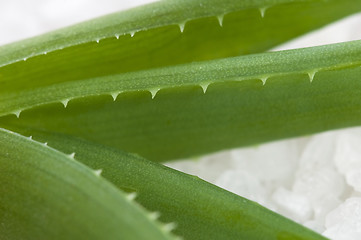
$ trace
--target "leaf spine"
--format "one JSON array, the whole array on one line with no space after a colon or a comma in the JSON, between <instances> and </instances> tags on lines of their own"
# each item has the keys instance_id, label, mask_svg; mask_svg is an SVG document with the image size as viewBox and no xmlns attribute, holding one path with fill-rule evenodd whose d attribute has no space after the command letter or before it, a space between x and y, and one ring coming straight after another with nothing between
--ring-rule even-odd
<instances>
[{"instance_id":1,"label":"leaf spine","mask_svg":"<svg viewBox=\"0 0 361 240\"><path fill-rule=\"evenodd\" d=\"M23 58L24 61L28 60L26 59L28 58Z\"/></svg>"},{"instance_id":2,"label":"leaf spine","mask_svg":"<svg viewBox=\"0 0 361 240\"><path fill-rule=\"evenodd\" d=\"M97 176L101 176L102 170L103 169L97 169L99 170L94 170L94 174Z\"/></svg>"},{"instance_id":3,"label":"leaf spine","mask_svg":"<svg viewBox=\"0 0 361 240\"><path fill-rule=\"evenodd\" d=\"M163 228L165 232L170 232L174 230L177 226L176 223L172 222L170 223L165 224L164 223Z\"/></svg>"},{"instance_id":4,"label":"leaf spine","mask_svg":"<svg viewBox=\"0 0 361 240\"><path fill-rule=\"evenodd\" d=\"M309 72L307 73L308 75L309 80L310 78L310 82L312 82L315 77L316 72Z\"/></svg>"},{"instance_id":5,"label":"leaf spine","mask_svg":"<svg viewBox=\"0 0 361 240\"><path fill-rule=\"evenodd\" d=\"M310 71L307 73L311 83L312 83L313 79L314 79L316 74L318 71L317 70L314 70Z\"/></svg>"},{"instance_id":6,"label":"leaf spine","mask_svg":"<svg viewBox=\"0 0 361 240\"><path fill-rule=\"evenodd\" d=\"M115 92L110 94L112 97L115 102L117 98L120 93L121 92Z\"/></svg>"},{"instance_id":7,"label":"leaf spine","mask_svg":"<svg viewBox=\"0 0 361 240\"><path fill-rule=\"evenodd\" d=\"M265 16L266 10L269 8L267 7L261 7L263 8L259 8L260 13L262 18L266 17Z\"/></svg>"},{"instance_id":8,"label":"leaf spine","mask_svg":"<svg viewBox=\"0 0 361 240\"><path fill-rule=\"evenodd\" d=\"M318 71L317 70L314 70L310 71L307 73L309 77L310 82L312 83L313 80L315 75Z\"/></svg>"},{"instance_id":9,"label":"leaf spine","mask_svg":"<svg viewBox=\"0 0 361 240\"><path fill-rule=\"evenodd\" d=\"M119 39L119 35L117 34L115 35L116 39Z\"/></svg>"},{"instance_id":10,"label":"leaf spine","mask_svg":"<svg viewBox=\"0 0 361 240\"><path fill-rule=\"evenodd\" d=\"M137 197L137 193L135 192L134 192L127 194L126 197L128 200L132 201Z\"/></svg>"},{"instance_id":11,"label":"leaf spine","mask_svg":"<svg viewBox=\"0 0 361 240\"><path fill-rule=\"evenodd\" d=\"M71 99L65 99L60 102L64 105L64 108L66 108L68 103L70 100Z\"/></svg>"},{"instance_id":12,"label":"leaf spine","mask_svg":"<svg viewBox=\"0 0 361 240\"><path fill-rule=\"evenodd\" d=\"M98 39L96 39L96 43L99 43L100 40Z\"/></svg>"},{"instance_id":13,"label":"leaf spine","mask_svg":"<svg viewBox=\"0 0 361 240\"><path fill-rule=\"evenodd\" d=\"M46 142L44 142L44 146L48 146L48 143Z\"/></svg>"},{"instance_id":14,"label":"leaf spine","mask_svg":"<svg viewBox=\"0 0 361 240\"><path fill-rule=\"evenodd\" d=\"M185 25L186 22L182 22L184 23L179 23L178 25L181 33L185 32L184 31Z\"/></svg>"},{"instance_id":15,"label":"leaf spine","mask_svg":"<svg viewBox=\"0 0 361 240\"><path fill-rule=\"evenodd\" d=\"M260 80L262 81L263 85L265 85L267 80L268 80L268 77L261 77Z\"/></svg>"},{"instance_id":16,"label":"leaf spine","mask_svg":"<svg viewBox=\"0 0 361 240\"><path fill-rule=\"evenodd\" d=\"M209 85L210 85L210 82L205 82L207 83L200 83L200 87L202 88L204 94L205 94L207 90Z\"/></svg>"},{"instance_id":17,"label":"leaf spine","mask_svg":"<svg viewBox=\"0 0 361 240\"><path fill-rule=\"evenodd\" d=\"M18 119L20 117L20 113L23 111L19 110L18 111L14 111L13 113Z\"/></svg>"},{"instance_id":18,"label":"leaf spine","mask_svg":"<svg viewBox=\"0 0 361 240\"><path fill-rule=\"evenodd\" d=\"M150 89L149 92L151 93L151 97L153 100L160 89L158 88L154 89Z\"/></svg>"},{"instance_id":19,"label":"leaf spine","mask_svg":"<svg viewBox=\"0 0 361 240\"><path fill-rule=\"evenodd\" d=\"M28 137L31 141L32 139L32 137L31 135Z\"/></svg>"},{"instance_id":20,"label":"leaf spine","mask_svg":"<svg viewBox=\"0 0 361 240\"><path fill-rule=\"evenodd\" d=\"M72 153L68 155L71 159L74 159L75 155L75 152Z\"/></svg>"},{"instance_id":21,"label":"leaf spine","mask_svg":"<svg viewBox=\"0 0 361 240\"><path fill-rule=\"evenodd\" d=\"M135 31L131 31L133 32L130 32L130 36L133 37L134 37L135 33Z\"/></svg>"},{"instance_id":22,"label":"leaf spine","mask_svg":"<svg viewBox=\"0 0 361 240\"><path fill-rule=\"evenodd\" d=\"M223 25L223 23L224 15L219 15L218 17L217 15L218 22L221 28Z\"/></svg>"},{"instance_id":23,"label":"leaf spine","mask_svg":"<svg viewBox=\"0 0 361 240\"><path fill-rule=\"evenodd\" d=\"M155 220L156 220L160 217L160 213L158 212L153 212L148 215L150 219Z\"/></svg>"}]
</instances>

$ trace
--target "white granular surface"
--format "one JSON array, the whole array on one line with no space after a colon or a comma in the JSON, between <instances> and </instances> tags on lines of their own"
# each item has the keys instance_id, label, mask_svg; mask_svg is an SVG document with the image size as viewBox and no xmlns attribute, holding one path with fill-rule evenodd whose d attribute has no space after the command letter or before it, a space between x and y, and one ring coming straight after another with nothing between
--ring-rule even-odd
<instances>
[{"instance_id":1,"label":"white granular surface","mask_svg":"<svg viewBox=\"0 0 361 240\"><path fill-rule=\"evenodd\" d=\"M361 239L361 128L351 128L346 130L340 130L318 134L313 136L273 142L254 147L221 152L195 160L181 161L167 164L167 165L182 171L199 176L204 179L230 191L255 201L333 239Z\"/></svg>"},{"instance_id":2,"label":"white granular surface","mask_svg":"<svg viewBox=\"0 0 361 240\"><path fill-rule=\"evenodd\" d=\"M332 131L308 137L279 141L258 146L222 152L200 158L169 163L167 165L182 171L195 175L235 193L255 201L333 239L344 240L356 240L361 239L361 128L352 128L344 130ZM105 14L149 2L151 0L104 0L100 1L92 0L79 0L75 1L57 0L36 0L30 1L22 0L0 1L0 45L40 34L47 31ZM361 15L354 15L342 21L283 45L275 50L303 47L352 40L361 39Z\"/></svg>"}]
</instances>

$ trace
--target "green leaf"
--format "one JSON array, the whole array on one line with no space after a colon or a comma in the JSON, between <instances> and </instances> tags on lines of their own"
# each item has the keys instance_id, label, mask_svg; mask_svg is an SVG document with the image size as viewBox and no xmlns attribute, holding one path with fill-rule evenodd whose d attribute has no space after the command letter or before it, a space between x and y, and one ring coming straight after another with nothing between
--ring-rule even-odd
<instances>
[{"instance_id":1,"label":"green leaf","mask_svg":"<svg viewBox=\"0 0 361 240\"><path fill-rule=\"evenodd\" d=\"M139 154L151 160L161 161L192 156L229 148L255 144L267 141L313 133L331 129L359 125L361 117L360 105L361 41L350 42L310 48L243 56L234 58L187 64L179 66L123 74L81 81L70 82L30 91L28 95L19 95L1 103L7 107L24 105L31 99L43 102L58 95L69 95L92 93L100 96L92 96L71 100L66 108L59 102L23 112L18 120L14 115L0 118L0 125L10 129L14 127L43 129L52 132L66 133L96 142ZM119 95L115 102L109 93L115 88L127 91ZM154 88L162 88L153 99L148 90ZM202 85L208 90L204 95Z\"/></svg>"},{"instance_id":2,"label":"green leaf","mask_svg":"<svg viewBox=\"0 0 361 240\"><path fill-rule=\"evenodd\" d=\"M112 182L121 189L138 192L136 200L148 209L154 211L153 216L160 215L160 220L164 222L175 222L177 226L174 232L186 239L245 239L249 240L276 239L283 240L287 239L298 240L326 239L325 238L253 202L238 196L206 182L198 178L169 168L134 155L79 139L74 137L47 132L32 130L31 132L40 141L47 141L50 146L55 147L65 152L69 153L74 151L78 160L94 169L102 169L102 176Z\"/></svg>"},{"instance_id":3,"label":"green leaf","mask_svg":"<svg viewBox=\"0 0 361 240\"><path fill-rule=\"evenodd\" d=\"M47 146L4 129L0 129L0 217L0 239L127 239L173 239L168 232L162 229L161 225L150 218L150 214L138 206L112 185L106 181L95 172L74 160L74 155L66 155Z\"/></svg>"},{"instance_id":4,"label":"green leaf","mask_svg":"<svg viewBox=\"0 0 361 240\"><path fill-rule=\"evenodd\" d=\"M0 47L0 116L12 113L18 115L23 110L46 103L57 101L66 104L68 100L99 93L87 92L81 87L72 93L68 92L64 85L91 80L98 77L173 65L264 51L276 45L338 19L361 10L361 0L260 0L254 1L214 0L210 1L192 0L167 0L107 16L27 40ZM125 88L117 87L106 93L115 96ZM49 87L56 90L39 96L40 91L46 92ZM13 101L22 95L21 103ZM180 25L185 24L183 33L180 32ZM222 28L217 22L223 17ZM126 90L138 90L134 85ZM155 86L154 91L163 86ZM262 19L261 13L265 14Z\"/></svg>"},{"instance_id":5,"label":"green leaf","mask_svg":"<svg viewBox=\"0 0 361 240\"><path fill-rule=\"evenodd\" d=\"M161 212L163 221L175 221L179 226L176 232L188 238L207 239L325 239L320 236L258 205L198 179L135 156L123 153L119 149L138 153L152 160L159 161L187 157L224 149L359 124L361 119L360 102L361 49L359 41L314 48L229 58L238 55L261 52L294 37L361 10L361 0L260 0L230 1L169 0L101 18L20 42L0 47L0 126L20 132L33 134L65 152L74 148L80 161L92 167L93 171L59 151L4 129L0 129L0 223L0 237L7 239L104 239L170 239L169 229L174 225L162 226L152 220L156 214L148 214L107 181L98 175L102 169L106 178L122 189L139 193L138 201L151 210Z\"/></svg>"}]
</instances>

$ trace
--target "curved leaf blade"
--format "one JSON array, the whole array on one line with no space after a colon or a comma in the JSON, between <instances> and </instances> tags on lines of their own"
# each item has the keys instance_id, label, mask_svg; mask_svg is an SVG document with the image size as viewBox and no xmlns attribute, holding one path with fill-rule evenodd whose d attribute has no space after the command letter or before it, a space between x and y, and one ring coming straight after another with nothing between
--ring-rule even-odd
<instances>
[{"instance_id":1,"label":"curved leaf blade","mask_svg":"<svg viewBox=\"0 0 361 240\"><path fill-rule=\"evenodd\" d=\"M15 97L3 102L7 107L26 104L25 100L38 98L44 101L43 94L68 94L83 88L84 92L97 91L99 95L71 100L66 108L59 102L23 112L18 120L15 116L0 117L0 125L8 127L36 128L73 135L130 152L137 153L151 160L163 161L193 156L229 148L255 144L268 141L318 132L326 130L359 125L361 117L359 96L361 69L361 46L360 41L351 42L318 47L245 56L227 59L210 61L94 79L88 81L71 83L58 88L64 90L60 92L55 89L37 90L31 91L35 96ZM105 94L112 89L133 87L133 91L120 94L115 102L110 94ZM160 90L153 99L147 88L166 85L166 88ZM205 94L201 87L204 82L210 84Z\"/></svg>"},{"instance_id":2,"label":"curved leaf blade","mask_svg":"<svg viewBox=\"0 0 361 240\"><path fill-rule=\"evenodd\" d=\"M279 37L274 37L276 42L283 38L287 39L311 30L350 14L360 11L359 0L330 0L326 2L322 0L254 0L240 1L228 0L224 1L216 0L168 0L153 3L117 13L112 14L92 20L13 44L9 44L1 47L0 67L21 60L68 47L86 43L99 41L103 39L119 37L125 35L173 25L181 29L186 23L197 19L214 17L213 23L217 23L222 26L225 15L245 10L241 19L232 19L232 21L240 20L247 21L247 25L240 25L240 27L248 26L248 34L241 37L250 39L247 44L250 44L251 40L261 41L258 37L262 31L268 32L266 36L271 35L264 27L269 24L274 27L272 32ZM207 36L207 31L197 28L203 33L199 36ZM286 26L293 26L292 31L284 31ZM284 19L275 19L275 17L281 18L285 17L288 21L281 24ZM248 21L250 15L254 15L254 20ZM267 22L260 25L261 20ZM255 48L253 41L253 47L249 46L247 48ZM302 9L302 13L296 10ZM240 30L234 27L234 31Z\"/></svg>"},{"instance_id":3,"label":"curved leaf blade","mask_svg":"<svg viewBox=\"0 0 361 240\"><path fill-rule=\"evenodd\" d=\"M0 129L0 223L0 231L1 239L133 239L174 239L157 224L152 220L144 210L137 206L118 190L106 181L98 176L88 168L74 160L72 155L68 156L49 147L4 129Z\"/></svg>"},{"instance_id":4,"label":"curved leaf blade","mask_svg":"<svg viewBox=\"0 0 361 240\"><path fill-rule=\"evenodd\" d=\"M259 52L343 17L361 10L361 0L293 0L223 1L218 0L206 1L185 0L181 1L162 1L149 5L108 16L31 39L0 47L0 115L18 113L26 108L44 104L29 97L27 106L20 105L15 109L8 109L5 101L11 96L20 96L30 94L32 90L41 89L93 78L118 74L185 63ZM76 94L67 95L57 100L65 102L70 99L91 94L80 91ZM183 34L178 25L187 22ZM266 15L262 18L259 10L267 8ZM218 22L221 15L225 13L221 27ZM114 89L111 94L116 94L123 89ZM139 31L135 35L131 37L132 33ZM43 95L50 98L50 94Z\"/></svg>"},{"instance_id":5,"label":"curved leaf blade","mask_svg":"<svg viewBox=\"0 0 361 240\"><path fill-rule=\"evenodd\" d=\"M325 238L255 203L206 182L194 176L188 175L131 154L127 154L121 151L96 144L71 136L56 134L35 129L28 129L29 132L42 141L48 141L50 145L55 147L65 152L76 152L77 160L95 169L102 169L102 176L110 181L120 188L126 190L137 191L136 201L154 212L154 216L159 215L162 222L175 222L177 226L174 232L187 239L228 239L269 240L273 239L282 240L289 239L306 240L321 240Z\"/></svg>"}]
</instances>

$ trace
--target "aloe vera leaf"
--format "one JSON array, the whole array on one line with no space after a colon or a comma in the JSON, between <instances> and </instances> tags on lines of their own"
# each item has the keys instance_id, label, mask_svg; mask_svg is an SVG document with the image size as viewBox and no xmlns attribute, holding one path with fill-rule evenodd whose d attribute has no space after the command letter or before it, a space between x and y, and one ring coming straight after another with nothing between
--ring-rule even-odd
<instances>
[{"instance_id":1,"label":"aloe vera leaf","mask_svg":"<svg viewBox=\"0 0 361 240\"><path fill-rule=\"evenodd\" d=\"M66 155L43 144L4 129L0 129L0 217L0 239L133 239L174 239L170 234L164 230L160 224L151 219L150 215L118 189L87 167L74 160L74 155Z\"/></svg>"},{"instance_id":2,"label":"aloe vera leaf","mask_svg":"<svg viewBox=\"0 0 361 240\"><path fill-rule=\"evenodd\" d=\"M0 95L0 116L13 113L18 114L22 111L33 107L39 105L50 103L61 103L66 107L68 101L89 96L107 95L115 100L119 94L134 91L149 91L154 99L158 91L167 88L177 88L175 87L198 85L206 92L208 85L218 82L229 81L233 80L238 81L255 78L265 81L269 78L296 73L309 74L313 81L314 74L330 69L335 69L359 64L361 60L360 55L361 41L350 42L317 47L244 56L218 60L193 63L177 66L112 75L67 82L47 84L41 87L32 86L32 82L27 83L33 87L30 89L24 89L17 91L6 88L6 84L2 90L5 92ZM10 85L18 85L21 81L18 79Z\"/></svg>"},{"instance_id":3,"label":"aloe vera leaf","mask_svg":"<svg viewBox=\"0 0 361 240\"><path fill-rule=\"evenodd\" d=\"M78 82L59 85L60 93L47 87L46 91L36 89L32 92L42 102L46 101L43 95L60 94L77 91L81 88L87 92L96 91L101 96L92 96L71 100L66 108L58 102L23 112L18 119L13 115L0 118L0 125L8 127L28 127L69 134L103 144L139 154L151 160L162 161L193 156L229 148L255 144L272 140L314 133L330 129L360 125L360 111L361 41L355 41L318 47L260 54L190 64L147 71L130 73ZM115 101L109 93L112 89L125 88L135 85L134 91L120 94ZM6 106L21 106L23 99L29 99L31 95L14 97L11 101L2 102ZM165 85L153 99L149 91L138 91ZM205 83L210 84L205 94L200 86Z\"/></svg>"},{"instance_id":4,"label":"aloe vera leaf","mask_svg":"<svg viewBox=\"0 0 361 240\"><path fill-rule=\"evenodd\" d=\"M290 38L294 37L361 10L359 6L360 0L258 0L237 1L233 0L222 1L218 0L169 0L160 1L95 19L23 41L1 47L0 66L5 65L61 49L91 42L95 42L110 38L120 38L126 35L132 35L165 27L168 28L172 26L180 32L184 31L183 40L194 49L203 45L205 40L212 36L217 47L222 48L221 43L232 43L238 52L248 52L258 48L264 50L275 44L283 42ZM165 43L170 40L165 36L155 39ZM153 37L165 31L150 33L146 37ZM244 43L243 47L235 43L237 39ZM216 25L226 28L222 30L210 25ZM180 49L178 44L172 50ZM228 45L222 49L228 49L232 47ZM137 51L137 47L128 50ZM197 19L204 19L198 23ZM186 33L188 27L192 28ZM178 50L177 53L185 53ZM223 35L220 39L219 33ZM147 47L151 47L150 43Z\"/></svg>"},{"instance_id":5,"label":"aloe vera leaf","mask_svg":"<svg viewBox=\"0 0 361 240\"><path fill-rule=\"evenodd\" d=\"M163 1L108 16L24 41L0 47L0 103L11 96L29 93L34 89L39 89L63 83L86 79L183 63L239 55L239 54L260 52L304 33L320 27L330 22L361 10L361 0L299 0L225 1L221 0L204 1L186 0L188 1ZM0 107L0 115L9 114L2 103ZM28 99L28 107L41 104ZM186 22L185 28L182 34L178 25ZM221 28L218 22L221 15L225 13ZM266 9L265 16L261 17L260 10ZM23 109L14 109L13 113L17 114ZM62 101L74 97L69 95ZM137 31L133 37L129 35Z\"/></svg>"},{"instance_id":6,"label":"aloe vera leaf","mask_svg":"<svg viewBox=\"0 0 361 240\"><path fill-rule=\"evenodd\" d=\"M158 218L163 222L172 222L176 224L175 233L187 239L245 239L249 240L296 239L321 239L325 239L324 237L265 208L256 203L243 198L208 183L198 178L169 168L140 157L74 137L32 129L25 134L34 134L33 138L42 141L47 141L49 145L67 153L76 152L76 159L94 169L101 169L101 176L107 179L123 190L137 191L136 201L140 203L149 210L154 211L153 216Z\"/></svg>"}]
</instances>

